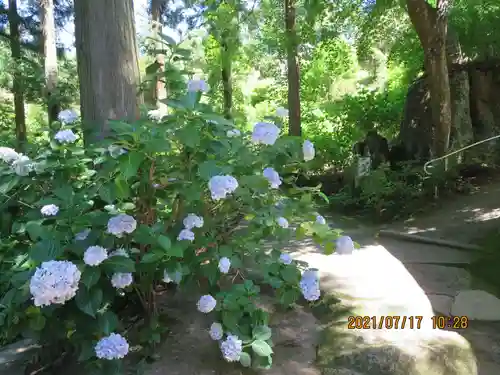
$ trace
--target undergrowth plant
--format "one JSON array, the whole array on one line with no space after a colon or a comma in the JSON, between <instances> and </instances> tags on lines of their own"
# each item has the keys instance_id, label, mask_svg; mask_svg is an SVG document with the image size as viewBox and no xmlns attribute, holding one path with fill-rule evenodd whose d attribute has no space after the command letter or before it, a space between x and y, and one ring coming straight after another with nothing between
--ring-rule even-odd
<instances>
[{"instance_id":1,"label":"undergrowth plant","mask_svg":"<svg viewBox=\"0 0 500 375\"><path fill-rule=\"evenodd\" d=\"M313 270L305 270L282 249L281 244L291 237L311 236L331 254L340 231L330 229L325 220L313 210L314 189L289 188L286 198L280 188L283 181L279 174L303 170L314 157L314 145L309 141L281 135L282 129L272 123L257 123L251 132L242 132L200 100L209 87L202 81L190 80L187 91L168 102L169 114L152 112L133 123L110 121L111 135L101 143L84 148L80 138L79 120L70 109L60 113L60 127L47 144L33 157L22 155L9 148L0 148L0 189L2 208L10 207L9 224L3 230L0 244L2 248L0 319L4 339L27 335L45 346L59 345L76 354L79 360L106 374L119 373L120 363L133 347L124 331L126 316L121 310L128 305L140 303L146 320L147 337L153 344L159 342L162 326L159 322L158 289L169 283L177 284L180 291L198 296L195 307L202 314L212 314L213 323L206 333L218 343L224 360L247 366L269 368L273 353L268 313L258 307L259 283L271 285L281 305L291 306L300 298L316 302L320 297L318 274Z\"/></svg>"}]
</instances>

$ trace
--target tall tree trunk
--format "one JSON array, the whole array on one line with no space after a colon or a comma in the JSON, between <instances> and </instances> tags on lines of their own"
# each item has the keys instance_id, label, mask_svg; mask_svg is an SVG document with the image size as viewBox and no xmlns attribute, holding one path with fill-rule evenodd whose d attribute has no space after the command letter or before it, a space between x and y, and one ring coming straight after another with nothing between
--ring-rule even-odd
<instances>
[{"instance_id":1,"label":"tall tree trunk","mask_svg":"<svg viewBox=\"0 0 500 375\"><path fill-rule=\"evenodd\" d=\"M287 50L287 66L288 88L289 129L289 135L297 136L301 136L301 122L300 99L300 82L299 67L297 59L298 43L298 38L296 30L296 17L295 0L285 0L285 23Z\"/></svg>"},{"instance_id":2,"label":"tall tree trunk","mask_svg":"<svg viewBox=\"0 0 500 375\"><path fill-rule=\"evenodd\" d=\"M15 115L16 131L17 147L18 151L24 151L27 141L26 121L25 116L23 79L22 74L19 68L20 66L21 53L20 34L19 28L20 18L17 9L17 0L9 0L9 10L8 14L10 33L10 39L11 55L15 66L13 76L13 91Z\"/></svg>"},{"instance_id":3,"label":"tall tree trunk","mask_svg":"<svg viewBox=\"0 0 500 375\"><path fill-rule=\"evenodd\" d=\"M162 113L166 113L167 107L164 101L167 97L167 92L165 78L163 73L165 72L165 56L159 52L156 56L157 73L160 73L155 82L155 91L153 97L155 101L155 104ZM166 0L152 0L151 3L152 25L152 37L157 40L161 39L162 25L161 20L161 16L166 6ZM159 41L155 43L157 49L163 49L163 43Z\"/></svg>"},{"instance_id":4,"label":"tall tree trunk","mask_svg":"<svg viewBox=\"0 0 500 375\"><path fill-rule=\"evenodd\" d=\"M230 30L224 29L221 34L220 48L221 66L221 75L223 87L223 109L224 117L228 119L232 118L233 97L232 80L232 55L229 43L230 43L229 37L230 35Z\"/></svg>"},{"instance_id":5,"label":"tall tree trunk","mask_svg":"<svg viewBox=\"0 0 500 375\"><path fill-rule=\"evenodd\" d=\"M86 143L105 137L108 132L108 119L119 119L131 121L137 119L142 98L138 93L139 81L139 69L133 4L133 0L75 0L75 32L79 82L80 80L80 102Z\"/></svg>"},{"instance_id":6,"label":"tall tree trunk","mask_svg":"<svg viewBox=\"0 0 500 375\"><path fill-rule=\"evenodd\" d=\"M424 51L424 61L430 93L431 109L435 129L434 144L434 156L439 157L445 155L449 147L450 133L452 121L450 87L448 71L446 46L447 34L447 16L449 5L449 0L437 0L437 5L435 9L424 0L407 0L408 13L417 33Z\"/></svg>"},{"instance_id":7,"label":"tall tree trunk","mask_svg":"<svg viewBox=\"0 0 500 375\"><path fill-rule=\"evenodd\" d=\"M57 87L58 73L57 56L56 39L54 13L54 5L53 0L40 0L40 15L42 27L43 43L44 63L46 91L46 95L48 114L49 124L56 120L60 109L57 94Z\"/></svg>"}]
</instances>

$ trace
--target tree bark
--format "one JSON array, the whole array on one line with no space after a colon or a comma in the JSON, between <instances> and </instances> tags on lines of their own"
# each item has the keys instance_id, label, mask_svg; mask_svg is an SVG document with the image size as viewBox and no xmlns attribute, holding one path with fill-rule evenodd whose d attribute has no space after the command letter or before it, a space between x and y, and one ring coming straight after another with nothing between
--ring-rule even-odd
<instances>
[{"instance_id":1,"label":"tree bark","mask_svg":"<svg viewBox=\"0 0 500 375\"><path fill-rule=\"evenodd\" d=\"M296 28L296 17L295 0L285 0L285 29L287 48L287 67L288 89L289 128L289 135L296 136L301 136L301 122L300 99L300 80L299 67L297 59L298 44L298 40Z\"/></svg>"},{"instance_id":2,"label":"tree bark","mask_svg":"<svg viewBox=\"0 0 500 375\"><path fill-rule=\"evenodd\" d=\"M10 41L11 55L14 63L13 84L14 107L15 113L17 151L24 152L27 141L26 121L25 116L23 79L22 74L19 68L21 60L21 54L20 33L19 29L20 19L17 9L17 0L9 0L9 11L8 15L10 32Z\"/></svg>"},{"instance_id":3,"label":"tree bark","mask_svg":"<svg viewBox=\"0 0 500 375\"><path fill-rule=\"evenodd\" d=\"M449 146L450 132L452 125L451 100L447 60L446 42L447 36L447 16L449 5L449 0L437 0L437 7L434 8L428 4L426 0L407 0L408 13L417 33L424 51L424 62L430 93L431 109L433 121L435 126L434 147L434 156L439 157L445 155Z\"/></svg>"},{"instance_id":4,"label":"tree bark","mask_svg":"<svg viewBox=\"0 0 500 375\"><path fill-rule=\"evenodd\" d=\"M42 27L43 42L44 64L46 91L46 95L49 125L56 120L59 112L59 101L57 97L57 84L58 76L57 53L55 28L54 11L54 4L53 0L40 0L40 15Z\"/></svg>"},{"instance_id":5,"label":"tree bark","mask_svg":"<svg viewBox=\"0 0 500 375\"><path fill-rule=\"evenodd\" d=\"M87 144L106 136L108 132L108 119L116 119L132 121L138 118L139 112L139 106L142 102L142 98L139 94L139 69L133 4L133 0L75 0L75 33L78 68L78 74L80 82L80 101L82 117L84 125L84 137Z\"/></svg>"},{"instance_id":6,"label":"tree bark","mask_svg":"<svg viewBox=\"0 0 500 375\"><path fill-rule=\"evenodd\" d=\"M232 82L232 54L230 49L229 30L224 30L221 34L220 48L221 64L221 75L223 87L223 113L225 118L230 119L232 118L233 97Z\"/></svg>"},{"instance_id":7,"label":"tree bark","mask_svg":"<svg viewBox=\"0 0 500 375\"><path fill-rule=\"evenodd\" d=\"M164 74L165 70L165 55L158 53L155 61L157 65L157 73L160 73L155 80L154 92L153 97L155 102L154 105L163 113L167 113L167 107L164 101L167 97L166 83ZM166 0L152 0L151 3L152 25L152 37L157 40L155 43L157 49L163 49L163 43L158 40L161 38L162 27L161 16L166 6Z\"/></svg>"}]
</instances>

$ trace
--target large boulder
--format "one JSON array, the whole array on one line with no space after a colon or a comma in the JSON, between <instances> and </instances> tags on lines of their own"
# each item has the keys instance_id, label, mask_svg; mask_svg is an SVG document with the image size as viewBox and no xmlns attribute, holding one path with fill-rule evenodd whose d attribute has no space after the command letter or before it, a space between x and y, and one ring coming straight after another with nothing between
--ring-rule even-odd
<instances>
[{"instance_id":1,"label":"large boulder","mask_svg":"<svg viewBox=\"0 0 500 375\"><path fill-rule=\"evenodd\" d=\"M322 286L326 293L334 295L340 302L337 306L342 306L335 322L329 326L324 344L320 350L320 364L327 369L324 373L342 375L477 375L476 359L468 341L455 332L433 328L434 311L426 294L400 261L393 256L381 245L371 245L355 251L351 254L325 256L319 253L297 254L297 258L307 262L318 269L322 279ZM392 324L393 328L386 328L386 323Z\"/></svg>"},{"instance_id":2,"label":"large boulder","mask_svg":"<svg viewBox=\"0 0 500 375\"><path fill-rule=\"evenodd\" d=\"M500 104L498 100L500 93L500 60L491 61L457 62L450 65L449 75L452 111L452 127L450 135L450 146L455 149L462 147L474 141L485 139L499 132L500 128ZM421 76L409 87L400 128L399 141L404 145L408 155L415 159L428 159L432 148L435 126L432 121L429 91L425 76ZM491 149L495 143L489 143L474 149L474 154L484 153L485 149Z\"/></svg>"}]
</instances>

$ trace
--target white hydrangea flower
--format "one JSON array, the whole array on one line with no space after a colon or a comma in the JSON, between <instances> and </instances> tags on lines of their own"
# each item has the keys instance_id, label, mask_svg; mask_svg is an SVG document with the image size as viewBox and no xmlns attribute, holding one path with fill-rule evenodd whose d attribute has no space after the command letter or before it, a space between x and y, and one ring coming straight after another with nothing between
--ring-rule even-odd
<instances>
[{"instance_id":1,"label":"white hydrangea flower","mask_svg":"<svg viewBox=\"0 0 500 375\"><path fill-rule=\"evenodd\" d=\"M190 213L184 218L183 223L185 227L185 228L190 230L196 227L196 228L200 228L204 226L204 221L203 217L197 216L196 214Z\"/></svg>"},{"instance_id":2,"label":"white hydrangea flower","mask_svg":"<svg viewBox=\"0 0 500 375\"><path fill-rule=\"evenodd\" d=\"M300 280L299 286L303 295L306 300L311 301L315 301L319 299L321 295L319 285L319 280L318 276L317 271L313 270L306 270L302 275L301 282Z\"/></svg>"},{"instance_id":3,"label":"white hydrangea flower","mask_svg":"<svg viewBox=\"0 0 500 375\"><path fill-rule=\"evenodd\" d=\"M219 322L214 322L210 327L209 334L212 339L212 340L217 341L222 339L224 333L222 324L218 323Z\"/></svg>"},{"instance_id":4,"label":"white hydrangea flower","mask_svg":"<svg viewBox=\"0 0 500 375\"><path fill-rule=\"evenodd\" d=\"M124 214L119 214L109 219L107 226L108 233L112 234L119 238L121 238L125 233L129 234L135 231L137 224L136 220L132 216Z\"/></svg>"},{"instance_id":5,"label":"white hydrangea flower","mask_svg":"<svg viewBox=\"0 0 500 375\"><path fill-rule=\"evenodd\" d=\"M287 219L283 217L279 217L277 220L278 225L282 228L287 229L289 226L288 220Z\"/></svg>"},{"instance_id":6,"label":"white hydrangea flower","mask_svg":"<svg viewBox=\"0 0 500 375\"><path fill-rule=\"evenodd\" d=\"M339 254L352 254L354 250L354 244L350 236L340 236L336 241L336 253Z\"/></svg>"},{"instance_id":7,"label":"white hydrangea flower","mask_svg":"<svg viewBox=\"0 0 500 375\"><path fill-rule=\"evenodd\" d=\"M133 281L133 278L132 273L114 273L111 279L111 285L117 289L122 289L127 287L131 285Z\"/></svg>"},{"instance_id":8,"label":"white hydrangea flower","mask_svg":"<svg viewBox=\"0 0 500 375\"><path fill-rule=\"evenodd\" d=\"M20 154L18 158L12 162L12 168L17 175L22 176L28 176L31 171L32 171L34 167L33 162L30 158L24 155Z\"/></svg>"},{"instance_id":9,"label":"white hydrangea flower","mask_svg":"<svg viewBox=\"0 0 500 375\"><path fill-rule=\"evenodd\" d=\"M235 362L240 360L240 357L243 350L243 342L235 335L228 335L226 339L220 345L221 350L223 358L228 362Z\"/></svg>"},{"instance_id":10,"label":"white hydrangea flower","mask_svg":"<svg viewBox=\"0 0 500 375\"><path fill-rule=\"evenodd\" d=\"M86 250L84 254L84 258L83 259L85 263L86 264L90 266L96 266L100 264L109 257L108 256L107 249L106 249L100 246L91 246L86 249Z\"/></svg>"},{"instance_id":11,"label":"white hydrangea flower","mask_svg":"<svg viewBox=\"0 0 500 375\"><path fill-rule=\"evenodd\" d=\"M187 88L188 92L201 92L205 93L209 91L210 87L204 80L194 79L188 81Z\"/></svg>"},{"instance_id":12,"label":"white hydrangea flower","mask_svg":"<svg viewBox=\"0 0 500 375\"><path fill-rule=\"evenodd\" d=\"M43 216L55 216L59 212L59 208L58 206L53 204L48 204L50 205L44 205L41 209L40 211Z\"/></svg>"},{"instance_id":13,"label":"white hydrangea flower","mask_svg":"<svg viewBox=\"0 0 500 375\"><path fill-rule=\"evenodd\" d=\"M6 147L0 147L0 159L9 164L13 162L19 158L21 156L14 149Z\"/></svg>"},{"instance_id":14,"label":"white hydrangea flower","mask_svg":"<svg viewBox=\"0 0 500 375\"><path fill-rule=\"evenodd\" d=\"M221 273L227 274L229 271L231 264L230 259L226 257L223 257L219 260L218 267Z\"/></svg>"},{"instance_id":15,"label":"white hydrangea flower","mask_svg":"<svg viewBox=\"0 0 500 375\"><path fill-rule=\"evenodd\" d=\"M278 107L276 110L276 116L279 117L288 117L289 115L289 110L283 107Z\"/></svg>"},{"instance_id":16,"label":"white hydrangea flower","mask_svg":"<svg viewBox=\"0 0 500 375\"><path fill-rule=\"evenodd\" d=\"M282 253L279 258L282 263L288 265L290 265L291 264L293 260L289 253Z\"/></svg>"},{"instance_id":17,"label":"white hydrangea flower","mask_svg":"<svg viewBox=\"0 0 500 375\"><path fill-rule=\"evenodd\" d=\"M78 289L81 273L75 265L68 261L48 261L41 264L36 270L30 281L30 292L33 297L35 306L47 306L53 304L63 304L74 297Z\"/></svg>"},{"instance_id":18,"label":"white hydrangea flower","mask_svg":"<svg viewBox=\"0 0 500 375\"><path fill-rule=\"evenodd\" d=\"M210 313L216 306L217 302L215 298L210 295L202 295L197 303L197 310L203 313Z\"/></svg>"},{"instance_id":19,"label":"white hydrangea flower","mask_svg":"<svg viewBox=\"0 0 500 375\"><path fill-rule=\"evenodd\" d=\"M315 155L315 151L314 144L308 140L305 140L303 144L303 153L304 159L306 162L314 159Z\"/></svg>"},{"instance_id":20,"label":"white hydrangea flower","mask_svg":"<svg viewBox=\"0 0 500 375\"><path fill-rule=\"evenodd\" d=\"M161 121L164 116L164 114L158 109L154 109L156 110L152 110L148 111L148 118L154 121L158 121L157 122Z\"/></svg>"},{"instance_id":21,"label":"white hydrangea flower","mask_svg":"<svg viewBox=\"0 0 500 375\"><path fill-rule=\"evenodd\" d=\"M326 223L326 222L325 218L321 215L317 215L316 218L316 223L321 225L325 225Z\"/></svg>"},{"instance_id":22,"label":"white hydrangea flower","mask_svg":"<svg viewBox=\"0 0 500 375\"><path fill-rule=\"evenodd\" d=\"M182 230L181 230L177 238L178 242L179 241L185 240L193 242L195 238L195 233L188 229L184 229Z\"/></svg>"},{"instance_id":23,"label":"white hydrangea flower","mask_svg":"<svg viewBox=\"0 0 500 375\"><path fill-rule=\"evenodd\" d=\"M123 148L119 146L115 145L111 145L109 146L108 147L108 151L111 157L115 159L122 155L127 153L127 151Z\"/></svg>"},{"instance_id":24,"label":"white hydrangea flower","mask_svg":"<svg viewBox=\"0 0 500 375\"><path fill-rule=\"evenodd\" d=\"M96 357L100 359L112 360L121 359L127 355L129 351L129 345L125 338L119 334L111 333L110 335L99 340L95 347Z\"/></svg>"},{"instance_id":25,"label":"white hydrangea flower","mask_svg":"<svg viewBox=\"0 0 500 375\"><path fill-rule=\"evenodd\" d=\"M221 199L225 199L227 195L235 191L238 187L238 181L233 177L229 175L221 175L217 176L213 176L209 181L208 186L211 193L211 196L213 200L217 201Z\"/></svg>"},{"instance_id":26,"label":"white hydrangea flower","mask_svg":"<svg viewBox=\"0 0 500 375\"><path fill-rule=\"evenodd\" d=\"M263 175L269 182L271 188L273 189L277 189L282 184L282 180L280 176L273 168L269 167L268 167L263 170Z\"/></svg>"},{"instance_id":27,"label":"white hydrangea flower","mask_svg":"<svg viewBox=\"0 0 500 375\"><path fill-rule=\"evenodd\" d=\"M252 141L255 143L261 143L267 145L273 145L279 137L280 129L275 125L270 123L260 122L255 124L252 135Z\"/></svg>"},{"instance_id":28,"label":"white hydrangea flower","mask_svg":"<svg viewBox=\"0 0 500 375\"><path fill-rule=\"evenodd\" d=\"M124 248L118 248L109 254L109 257L120 256L126 257L129 258L129 254L127 252Z\"/></svg>"},{"instance_id":29,"label":"white hydrangea flower","mask_svg":"<svg viewBox=\"0 0 500 375\"><path fill-rule=\"evenodd\" d=\"M76 234L75 236L75 240L80 241L86 240L91 231L91 229L87 228L82 231Z\"/></svg>"},{"instance_id":30,"label":"white hydrangea flower","mask_svg":"<svg viewBox=\"0 0 500 375\"><path fill-rule=\"evenodd\" d=\"M226 132L226 136L230 138L235 137L241 136L241 134L240 130L236 129L231 129Z\"/></svg>"},{"instance_id":31,"label":"white hydrangea flower","mask_svg":"<svg viewBox=\"0 0 500 375\"><path fill-rule=\"evenodd\" d=\"M65 144L74 143L77 139L78 138L76 134L75 135L71 129L64 129L66 130L61 130L56 133L54 137L54 139L58 141L60 143Z\"/></svg>"},{"instance_id":32,"label":"white hydrangea flower","mask_svg":"<svg viewBox=\"0 0 500 375\"><path fill-rule=\"evenodd\" d=\"M70 124L74 122L78 119L78 115L74 110L70 109L68 109L61 111L58 115L58 119L61 123L66 124Z\"/></svg>"},{"instance_id":33,"label":"white hydrangea flower","mask_svg":"<svg viewBox=\"0 0 500 375\"><path fill-rule=\"evenodd\" d=\"M172 274L171 274L166 270L164 270L164 273L163 282L167 283L171 283L180 284L180 283L182 280L183 275L182 274L180 271L176 271Z\"/></svg>"}]
</instances>

